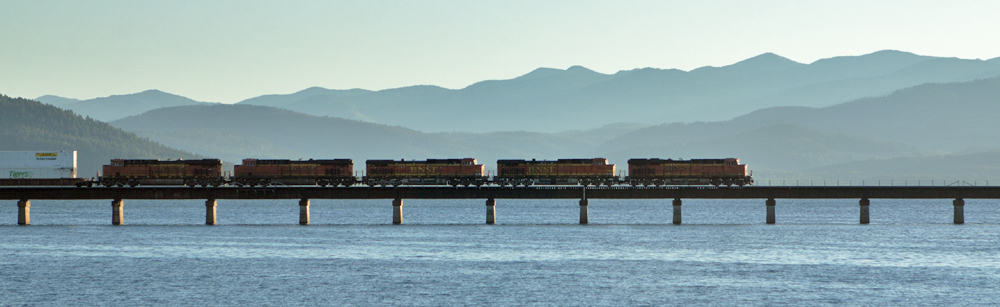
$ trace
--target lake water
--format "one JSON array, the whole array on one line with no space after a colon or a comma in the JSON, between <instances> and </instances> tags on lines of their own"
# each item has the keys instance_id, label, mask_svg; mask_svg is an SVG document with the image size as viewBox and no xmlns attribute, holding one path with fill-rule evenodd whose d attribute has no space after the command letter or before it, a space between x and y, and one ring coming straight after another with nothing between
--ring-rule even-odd
<instances>
[{"instance_id":1,"label":"lake water","mask_svg":"<svg viewBox=\"0 0 1000 307\"><path fill-rule=\"evenodd\" d=\"M858 225L858 200L777 200L777 225L766 225L764 200L684 200L684 225L673 225L670 201L590 199L590 225L578 225L579 208L575 200L497 200L497 225L485 225L485 200L404 200L404 225L391 225L391 200L311 200L312 226L299 226L297 200L275 201L219 200L217 226L204 226L204 201L125 201L125 226L110 226L111 201L31 201L32 226L16 226L16 202L0 200L0 262L0 305L72 306L93 305L655 305L983 305L1000 303L1000 201L966 199L965 225L953 225L951 200L871 200L871 225Z\"/></svg>"}]
</instances>

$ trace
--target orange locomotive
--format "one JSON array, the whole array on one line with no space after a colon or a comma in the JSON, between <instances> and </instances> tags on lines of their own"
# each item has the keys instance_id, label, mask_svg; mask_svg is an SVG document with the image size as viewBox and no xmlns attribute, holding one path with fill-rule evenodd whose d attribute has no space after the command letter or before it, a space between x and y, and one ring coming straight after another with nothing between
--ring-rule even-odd
<instances>
[{"instance_id":1,"label":"orange locomotive","mask_svg":"<svg viewBox=\"0 0 1000 307\"><path fill-rule=\"evenodd\" d=\"M219 186L225 183L222 173L222 164L220 159L185 160L125 159L112 159L109 165L104 165L102 170L103 176L99 179L99 183L107 187L128 185L133 187L139 185L187 185L193 187L199 185L204 186Z\"/></svg>"},{"instance_id":2,"label":"orange locomotive","mask_svg":"<svg viewBox=\"0 0 1000 307\"><path fill-rule=\"evenodd\" d=\"M520 185L527 186L535 184L556 185L602 185L612 186L618 182L615 172L615 164L607 164L607 158L593 158L591 159L559 159L554 161L546 160L539 161L535 160L497 160L498 174L493 181L502 186L510 185L515 186Z\"/></svg>"},{"instance_id":3,"label":"orange locomotive","mask_svg":"<svg viewBox=\"0 0 1000 307\"><path fill-rule=\"evenodd\" d=\"M746 164L739 164L739 160L735 158L717 159L665 160L655 158L651 159L629 159L629 176L625 178L625 182L633 186L668 185L734 185L742 186L753 183L752 176L748 173Z\"/></svg>"},{"instance_id":4,"label":"orange locomotive","mask_svg":"<svg viewBox=\"0 0 1000 307\"><path fill-rule=\"evenodd\" d=\"M330 185L335 186L342 185L346 187L355 183L353 172L353 161L349 159L302 160L274 159L251 159L243 159L242 165L234 165L232 183L238 186L268 186L273 184L292 185L319 185L324 187Z\"/></svg>"},{"instance_id":5,"label":"orange locomotive","mask_svg":"<svg viewBox=\"0 0 1000 307\"><path fill-rule=\"evenodd\" d=\"M489 181L485 175L485 168L483 164L478 164L475 158L465 158L461 159L429 159L424 161L388 160L366 160L367 175L361 181L370 186L379 185L383 186L416 185L451 185L456 187L460 185L468 186L472 185L481 186Z\"/></svg>"}]
</instances>

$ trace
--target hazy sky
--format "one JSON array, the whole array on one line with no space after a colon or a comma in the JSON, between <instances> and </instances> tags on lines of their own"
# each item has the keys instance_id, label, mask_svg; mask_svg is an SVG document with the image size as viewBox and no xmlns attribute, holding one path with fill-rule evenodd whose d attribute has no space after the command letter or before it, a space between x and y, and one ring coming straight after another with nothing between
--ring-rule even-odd
<instances>
[{"instance_id":1,"label":"hazy sky","mask_svg":"<svg viewBox=\"0 0 1000 307\"><path fill-rule=\"evenodd\" d=\"M422 84L461 88L481 80L514 78L539 67L562 68L579 65L604 73L645 67L691 69L703 66L723 66L769 51L803 63L840 55L859 55L886 49L902 50L924 55L987 59L1000 56L1000 1L843 0L833 1L662 1L241 1L77 1L0 1L0 94L33 98L47 94L83 99L157 89L198 100L231 103L264 94L290 93L314 86L338 89L361 88L374 90Z\"/></svg>"}]
</instances>

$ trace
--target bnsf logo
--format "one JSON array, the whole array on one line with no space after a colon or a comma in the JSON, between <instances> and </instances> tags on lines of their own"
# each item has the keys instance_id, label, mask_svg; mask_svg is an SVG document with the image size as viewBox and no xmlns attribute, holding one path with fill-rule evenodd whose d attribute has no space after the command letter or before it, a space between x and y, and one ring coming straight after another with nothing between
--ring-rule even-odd
<instances>
[{"instance_id":1,"label":"bnsf logo","mask_svg":"<svg viewBox=\"0 0 1000 307\"><path fill-rule=\"evenodd\" d=\"M530 166L529 168L529 172L532 173L554 173L555 169L555 166Z\"/></svg>"},{"instance_id":2,"label":"bnsf logo","mask_svg":"<svg viewBox=\"0 0 1000 307\"><path fill-rule=\"evenodd\" d=\"M410 168L410 172L413 173L434 173L439 171L441 167L427 166L411 166Z\"/></svg>"}]
</instances>

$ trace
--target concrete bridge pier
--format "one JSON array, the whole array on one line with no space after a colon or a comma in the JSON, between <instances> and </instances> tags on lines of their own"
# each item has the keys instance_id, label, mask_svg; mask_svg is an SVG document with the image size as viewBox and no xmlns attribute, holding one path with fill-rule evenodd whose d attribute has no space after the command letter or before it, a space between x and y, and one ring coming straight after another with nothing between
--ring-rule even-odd
<instances>
[{"instance_id":1,"label":"concrete bridge pier","mask_svg":"<svg viewBox=\"0 0 1000 307\"><path fill-rule=\"evenodd\" d=\"M954 213L954 224L964 224L964 201L962 198L958 198L953 201Z\"/></svg>"},{"instance_id":2,"label":"concrete bridge pier","mask_svg":"<svg viewBox=\"0 0 1000 307\"><path fill-rule=\"evenodd\" d=\"M487 198L486 204L487 208L486 215L486 224L495 224L496 220L496 213L495 208L496 204L496 200L492 198L488 199Z\"/></svg>"},{"instance_id":3,"label":"concrete bridge pier","mask_svg":"<svg viewBox=\"0 0 1000 307\"><path fill-rule=\"evenodd\" d=\"M17 202L18 210L18 225L30 225L30 200L26 199L22 199Z\"/></svg>"},{"instance_id":4,"label":"concrete bridge pier","mask_svg":"<svg viewBox=\"0 0 1000 307\"><path fill-rule=\"evenodd\" d=\"M588 209L589 201L586 199L581 199L579 203L580 209L580 224L588 224L589 222L588 213Z\"/></svg>"},{"instance_id":5,"label":"concrete bridge pier","mask_svg":"<svg viewBox=\"0 0 1000 307\"><path fill-rule=\"evenodd\" d=\"M675 198L673 201L673 224L678 225L680 225L682 222L681 208L682 202L680 198Z\"/></svg>"},{"instance_id":6,"label":"concrete bridge pier","mask_svg":"<svg viewBox=\"0 0 1000 307\"><path fill-rule=\"evenodd\" d=\"M310 213L309 209L310 205L310 199L300 199L299 204L299 225L310 225Z\"/></svg>"},{"instance_id":7,"label":"concrete bridge pier","mask_svg":"<svg viewBox=\"0 0 1000 307\"><path fill-rule=\"evenodd\" d=\"M112 202L112 225L122 225L124 221L123 203L123 199L114 199Z\"/></svg>"},{"instance_id":8,"label":"concrete bridge pier","mask_svg":"<svg viewBox=\"0 0 1000 307\"><path fill-rule=\"evenodd\" d=\"M206 209L206 220L205 225L216 225L217 221L216 209L217 207L217 200L213 199L207 199L205 203Z\"/></svg>"},{"instance_id":9,"label":"concrete bridge pier","mask_svg":"<svg viewBox=\"0 0 1000 307\"><path fill-rule=\"evenodd\" d=\"M398 198L393 200L393 224L402 224L403 218L402 212L403 200Z\"/></svg>"},{"instance_id":10,"label":"concrete bridge pier","mask_svg":"<svg viewBox=\"0 0 1000 307\"><path fill-rule=\"evenodd\" d=\"M870 200L867 198L862 198L859 203L860 207L860 224L869 224L870 221L869 216L869 210Z\"/></svg>"},{"instance_id":11,"label":"concrete bridge pier","mask_svg":"<svg viewBox=\"0 0 1000 307\"><path fill-rule=\"evenodd\" d=\"M771 198L769 198L766 202L766 209L767 207L766 214L766 223L769 224L775 224L775 207L776 203L775 199Z\"/></svg>"}]
</instances>

